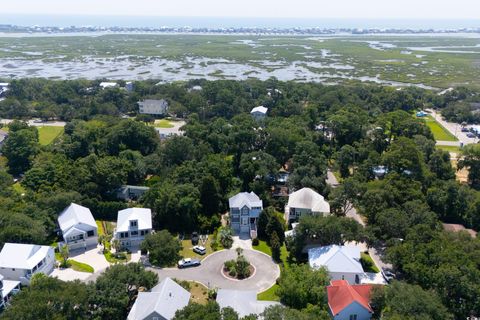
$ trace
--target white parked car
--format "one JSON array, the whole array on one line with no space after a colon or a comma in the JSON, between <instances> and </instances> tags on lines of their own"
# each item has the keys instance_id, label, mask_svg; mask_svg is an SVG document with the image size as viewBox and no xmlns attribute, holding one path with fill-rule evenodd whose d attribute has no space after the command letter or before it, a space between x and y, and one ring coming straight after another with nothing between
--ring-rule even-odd
<instances>
[{"instance_id":1,"label":"white parked car","mask_svg":"<svg viewBox=\"0 0 480 320\"><path fill-rule=\"evenodd\" d=\"M202 246L197 246L199 245L195 246L194 245L193 250L194 252L200 255L205 255L206 253L206 248Z\"/></svg>"},{"instance_id":2,"label":"white parked car","mask_svg":"<svg viewBox=\"0 0 480 320\"><path fill-rule=\"evenodd\" d=\"M189 267L198 266L201 264L199 259L198 261L198 259L185 258L179 261L178 262L178 268L185 268Z\"/></svg>"}]
</instances>

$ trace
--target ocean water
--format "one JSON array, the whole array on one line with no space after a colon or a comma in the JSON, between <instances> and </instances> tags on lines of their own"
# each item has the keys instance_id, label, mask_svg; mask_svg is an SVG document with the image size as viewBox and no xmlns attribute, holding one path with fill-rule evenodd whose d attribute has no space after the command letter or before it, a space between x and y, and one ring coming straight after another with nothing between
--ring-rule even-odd
<instances>
[{"instance_id":1,"label":"ocean water","mask_svg":"<svg viewBox=\"0 0 480 320\"><path fill-rule=\"evenodd\" d=\"M0 24L8 24L22 26L54 26L61 27L74 26L127 27L184 27L207 28L239 28L244 27L275 28L291 28L295 27L302 28L357 28L368 29L372 28L385 29L389 28L408 29L447 29L480 28L480 19L474 20L463 19L459 20L436 20L432 19L412 20L378 19L332 19L320 18L316 19L284 18L252 18L208 17L166 17L144 16L114 16L92 15L40 15L0 14Z\"/></svg>"}]
</instances>

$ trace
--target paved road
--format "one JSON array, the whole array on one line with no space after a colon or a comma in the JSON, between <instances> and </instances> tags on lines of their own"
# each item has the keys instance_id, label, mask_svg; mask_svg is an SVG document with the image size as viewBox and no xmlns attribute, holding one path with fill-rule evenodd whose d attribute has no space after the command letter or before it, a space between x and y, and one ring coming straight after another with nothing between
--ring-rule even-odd
<instances>
[{"instance_id":1,"label":"paved road","mask_svg":"<svg viewBox=\"0 0 480 320\"><path fill-rule=\"evenodd\" d=\"M35 122L35 120L28 120L27 122L29 126L35 126L39 127L44 126L59 126L64 127L66 124L66 122L62 121L57 121L39 122ZM12 122L14 120L10 119L0 119L0 123L3 124L8 124Z\"/></svg>"},{"instance_id":2,"label":"paved road","mask_svg":"<svg viewBox=\"0 0 480 320\"><path fill-rule=\"evenodd\" d=\"M237 256L236 250L230 249L216 252L207 257L202 261L202 265L198 267L194 267L186 269L168 268L163 269L149 268L148 269L157 273L160 281L165 277L169 277L184 280L191 280L200 282L210 288L219 288L241 290L254 290L258 292L264 291L272 286L280 275L280 268L273 262L271 257L255 250L244 250L243 254L256 269L254 275L247 279L241 281L228 279L222 275L221 270L225 261L233 259Z\"/></svg>"},{"instance_id":3,"label":"paved road","mask_svg":"<svg viewBox=\"0 0 480 320\"><path fill-rule=\"evenodd\" d=\"M465 132L461 132L461 125L457 123L449 122L442 118L441 114L432 109L426 109L431 114L433 118L449 131L452 135L456 136L459 140L458 142L450 142L442 141L441 145L448 145L459 146L461 142L465 145L469 144L473 144L478 142L478 138L471 138L467 137Z\"/></svg>"},{"instance_id":4,"label":"paved road","mask_svg":"<svg viewBox=\"0 0 480 320\"><path fill-rule=\"evenodd\" d=\"M387 263L383 262L381 257L384 256L384 248L375 248L371 247L373 248L369 248L369 252L376 265L381 269L392 269L392 265ZM366 224L353 206L351 206L351 209L347 211L346 216L351 218L355 220L364 227L366 227ZM339 185L339 182L329 169L327 172L327 178L326 182L334 188Z\"/></svg>"}]
</instances>

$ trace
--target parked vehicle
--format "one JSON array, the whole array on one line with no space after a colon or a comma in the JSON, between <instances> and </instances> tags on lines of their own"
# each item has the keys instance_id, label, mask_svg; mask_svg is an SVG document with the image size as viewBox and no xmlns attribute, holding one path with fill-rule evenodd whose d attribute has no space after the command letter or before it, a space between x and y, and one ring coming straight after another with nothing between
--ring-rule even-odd
<instances>
[{"instance_id":1,"label":"parked vehicle","mask_svg":"<svg viewBox=\"0 0 480 320\"><path fill-rule=\"evenodd\" d=\"M470 132L466 134L468 138L476 138L476 135L474 133Z\"/></svg>"},{"instance_id":2,"label":"parked vehicle","mask_svg":"<svg viewBox=\"0 0 480 320\"><path fill-rule=\"evenodd\" d=\"M196 246L193 247L193 251L198 254L203 255L207 254L206 253L206 249L205 247L196 245Z\"/></svg>"},{"instance_id":3,"label":"parked vehicle","mask_svg":"<svg viewBox=\"0 0 480 320\"><path fill-rule=\"evenodd\" d=\"M191 239L192 245L197 245L199 241L199 236L197 232L193 232L191 236Z\"/></svg>"},{"instance_id":4,"label":"parked vehicle","mask_svg":"<svg viewBox=\"0 0 480 320\"><path fill-rule=\"evenodd\" d=\"M178 268L182 269L183 268L198 266L201 264L200 260L197 259L185 258L179 261L178 262Z\"/></svg>"},{"instance_id":5,"label":"parked vehicle","mask_svg":"<svg viewBox=\"0 0 480 320\"><path fill-rule=\"evenodd\" d=\"M466 127L462 127L461 130L463 132L469 132L469 129Z\"/></svg>"},{"instance_id":6,"label":"parked vehicle","mask_svg":"<svg viewBox=\"0 0 480 320\"><path fill-rule=\"evenodd\" d=\"M396 278L395 274L390 271L386 270L382 270L381 273L385 280L386 281L389 283L391 281Z\"/></svg>"}]
</instances>

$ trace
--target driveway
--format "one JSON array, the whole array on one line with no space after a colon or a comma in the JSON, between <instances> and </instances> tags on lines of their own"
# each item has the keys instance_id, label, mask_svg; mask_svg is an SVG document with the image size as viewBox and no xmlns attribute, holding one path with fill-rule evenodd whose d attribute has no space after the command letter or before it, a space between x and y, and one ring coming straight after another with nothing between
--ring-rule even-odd
<instances>
[{"instance_id":1,"label":"driveway","mask_svg":"<svg viewBox=\"0 0 480 320\"><path fill-rule=\"evenodd\" d=\"M80 262L85 263L93 267L95 273L105 270L110 265L103 255L103 247L99 245L86 251L83 250L83 249L71 251L69 259L70 258L76 261Z\"/></svg>"},{"instance_id":2,"label":"driveway","mask_svg":"<svg viewBox=\"0 0 480 320\"><path fill-rule=\"evenodd\" d=\"M153 268L147 268L158 274L160 281L166 277L175 278L182 280L191 280L199 282L210 288L216 288L242 290L254 290L258 293L266 290L272 286L280 275L280 269L273 261L271 257L256 250L244 250L243 254L247 259L256 269L254 274L250 278L243 280L232 280L223 276L221 270L225 261L235 259L238 253L233 249L216 252L207 257L202 261L202 265L198 267L194 267L186 269L170 268L161 269Z\"/></svg>"},{"instance_id":3,"label":"driveway","mask_svg":"<svg viewBox=\"0 0 480 320\"><path fill-rule=\"evenodd\" d=\"M49 275L52 277L56 277L61 280L64 281L72 281L76 280L85 281L91 277L92 275L91 273L81 272L76 271L70 268L63 269L59 269L57 268Z\"/></svg>"},{"instance_id":4,"label":"driveway","mask_svg":"<svg viewBox=\"0 0 480 320\"><path fill-rule=\"evenodd\" d=\"M441 114L432 109L427 109L427 110L437 122L438 122L445 128L453 135L459 139L459 141L453 142L447 142L443 141L436 144L455 146L459 146L461 142L464 145L470 144L474 144L478 142L478 138L470 138L466 136L466 133L461 131L461 125L457 123L449 122L442 118Z\"/></svg>"}]
</instances>

